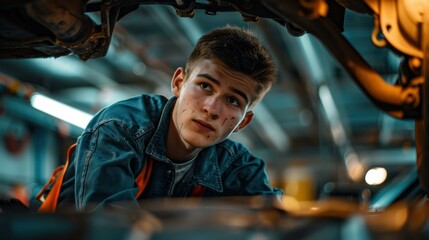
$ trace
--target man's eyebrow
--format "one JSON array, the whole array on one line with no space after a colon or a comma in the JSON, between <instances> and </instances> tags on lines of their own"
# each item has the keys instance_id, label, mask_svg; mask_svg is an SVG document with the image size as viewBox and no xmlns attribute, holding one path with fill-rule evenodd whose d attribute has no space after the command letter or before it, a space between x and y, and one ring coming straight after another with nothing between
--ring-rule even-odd
<instances>
[{"instance_id":1,"label":"man's eyebrow","mask_svg":"<svg viewBox=\"0 0 429 240\"><path fill-rule=\"evenodd\" d=\"M219 81L212 76L208 74L204 73L200 73L202 74L197 74L197 76L206 78L211 81L215 84L219 86L220 85L220 81ZM246 104L249 103L249 100L246 94L242 91L238 89L231 87L230 86L230 90L239 95L245 99Z\"/></svg>"}]
</instances>

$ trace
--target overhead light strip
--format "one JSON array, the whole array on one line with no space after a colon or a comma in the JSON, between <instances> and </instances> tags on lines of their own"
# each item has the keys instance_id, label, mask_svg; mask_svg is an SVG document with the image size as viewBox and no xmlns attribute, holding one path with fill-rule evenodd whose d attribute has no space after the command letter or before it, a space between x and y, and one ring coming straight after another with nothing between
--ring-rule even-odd
<instances>
[{"instance_id":1,"label":"overhead light strip","mask_svg":"<svg viewBox=\"0 0 429 240\"><path fill-rule=\"evenodd\" d=\"M80 128L84 129L92 118L93 115L82 111L55 100L39 93L34 93L30 100L32 107L33 107L52 116L74 125Z\"/></svg>"}]
</instances>

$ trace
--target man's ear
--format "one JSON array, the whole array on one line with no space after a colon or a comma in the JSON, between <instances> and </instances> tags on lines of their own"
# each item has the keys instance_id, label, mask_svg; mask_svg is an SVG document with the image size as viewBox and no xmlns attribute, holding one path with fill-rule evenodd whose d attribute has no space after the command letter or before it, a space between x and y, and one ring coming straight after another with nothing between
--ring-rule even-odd
<instances>
[{"instance_id":1,"label":"man's ear","mask_svg":"<svg viewBox=\"0 0 429 240\"><path fill-rule=\"evenodd\" d=\"M234 132L237 132L244 128L250 123L253 118L254 114L253 111L248 111L241 122L239 124L234 130Z\"/></svg>"},{"instance_id":2,"label":"man's ear","mask_svg":"<svg viewBox=\"0 0 429 240\"><path fill-rule=\"evenodd\" d=\"M180 91L184 81L186 74L185 70L181 67L177 68L172 78L171 87L172 92L177 98L180 94Z\"/></svg>"}]
</instances>

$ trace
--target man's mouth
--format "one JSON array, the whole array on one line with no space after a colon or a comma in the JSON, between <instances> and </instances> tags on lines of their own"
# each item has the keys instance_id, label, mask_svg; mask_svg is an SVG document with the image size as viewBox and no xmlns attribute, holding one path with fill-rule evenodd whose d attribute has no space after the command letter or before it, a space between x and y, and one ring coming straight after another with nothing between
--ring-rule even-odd
<instances>
[{"instance_id":1,"label":"man's mouth","mask_svg":"<svg viewBox=\"0 0 429 240\"><path fill-rule=\"evenodd\" d=\"M195 122L200 126L209 130L214 131L215 131L215 128L210 124L200 120L194 120L194 122Z\"/></svg>"}]
</instances>

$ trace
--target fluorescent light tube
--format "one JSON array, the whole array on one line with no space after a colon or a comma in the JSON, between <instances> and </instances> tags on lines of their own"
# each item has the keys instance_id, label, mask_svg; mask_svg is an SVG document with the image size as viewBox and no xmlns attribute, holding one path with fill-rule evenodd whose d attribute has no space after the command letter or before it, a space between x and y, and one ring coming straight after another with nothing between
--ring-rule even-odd
<instances>
[{"instance_id":1,"label":"fluorescent light tube","mask_svg":"<svg viewBox=\"0 0 429 240\"><path fill-rule=\"evenodd\" d=\"M37 109L50 115L67 122L72 124L78 127L83 129L87 126L88 122L92 119L93 115L89 114L78 109L74 108L43 95L39 93L32 94L30 101L32 106Z\"/></svg>"}]
</instances>

